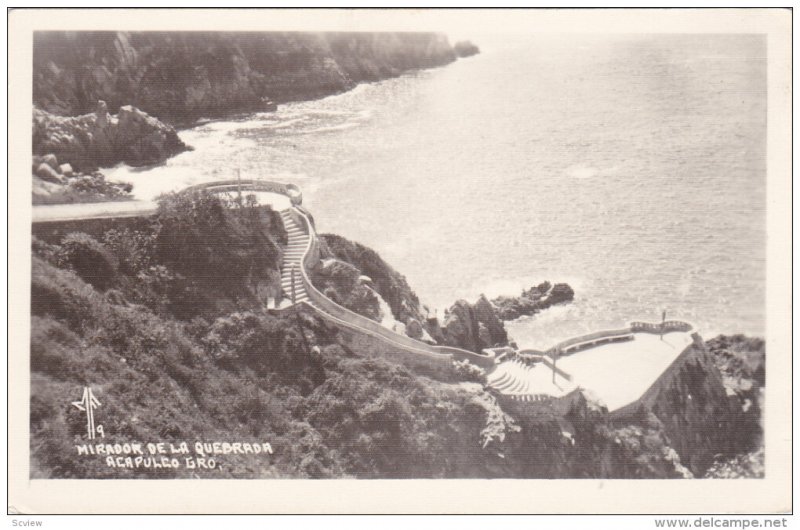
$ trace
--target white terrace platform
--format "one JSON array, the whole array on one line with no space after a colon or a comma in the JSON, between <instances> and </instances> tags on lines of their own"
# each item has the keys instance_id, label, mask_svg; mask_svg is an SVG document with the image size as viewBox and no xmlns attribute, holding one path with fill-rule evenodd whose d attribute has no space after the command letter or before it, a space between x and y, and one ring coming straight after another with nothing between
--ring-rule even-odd
<instances>
[{"instance_id":1,"label":"white terrace platform","mask_svg":"<svg viewBox=\"0 0 800 530\"><path fill-rule=\"evenodd\" d=\"M661 375L692 341L691 334L687 332L670 332L664 334L662 341L657 334L647 333L633 333L633 340L603 344L558 359L557 366L572 376L574 384L592 392L605 403L609 411L613 411L637 400Z\"/></svg>"}]
</instances>

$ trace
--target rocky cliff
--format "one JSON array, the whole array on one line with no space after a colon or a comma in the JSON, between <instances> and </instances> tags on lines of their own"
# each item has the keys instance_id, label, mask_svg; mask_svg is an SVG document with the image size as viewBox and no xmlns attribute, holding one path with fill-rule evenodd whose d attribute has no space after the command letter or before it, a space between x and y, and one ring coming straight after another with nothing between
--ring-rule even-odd
<instances>
[{"instance_id":1,"label":"rocky cliff","mask_svg":"<svg viewBox=\"0 0 800 530\"><path fill-rule=\"evenodd\" d=\"M33 63L33 101L39 107L55 114L76 115L92 111L98 99L106 101L112 113L124 105L133 105L154 116L175 121L189 121L201 116L210 117L236 111L252 111L272 108L273 102L316 98L350 89L357 83L393 77L412 69L437 67L454 61L457 54L443 35L432 33L326 33L256 32L36 32L34 36Z\"/></svg>"},{"instance_id":2,"label":"rocky cliff","mask_svg":"<svg viewBox=\"0 0 800 530\"><path fill-rule=\"evenodd\" d=\"M109 114L106 102L98 101L92 113L74 117L65 117L54 115L36 108L33 109L33 155L55 155L61 164L69 164L74 171L89 171L123 162L135 166L158 163L188 148L180 139L173 128L131 106L120 107L116 115Z\"/></svg>"},{"instance_id":3,"label":"rocky cliff","mask_svg":"<svg viewBox=\"0 0 800 530\"><path fill-rule=\"evenodd\" d=\"M477 352L485 348L497 346L504 346L508 344L508 337L503 324L495 314L495 309L485 296L481 295L474 305L464 300L457 301L446 313L443 328L444 344Z\"/></svg>"}]
</instances>

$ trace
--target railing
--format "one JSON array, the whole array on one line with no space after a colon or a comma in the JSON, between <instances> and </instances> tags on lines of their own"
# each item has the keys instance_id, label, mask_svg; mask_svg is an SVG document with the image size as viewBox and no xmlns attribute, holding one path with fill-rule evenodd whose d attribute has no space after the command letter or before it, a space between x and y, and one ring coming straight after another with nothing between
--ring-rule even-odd
<instances>
[{"instance_id":1,"label":"railing","mask_svg":"<svg viewBox=\"0 0 800 530\"><path fill-rule=\"evenodd\" d=\"M677 320L671 320L660 323L651 323L640 321L631 322L627 328L603 330L568 339L557 344L548 350L548 354L558 354L562 355L574 353L584 348L615 341L629 340L633 338L633 333L651 333L656 334L672 332L689 332L693 330L692 324Z\"/></svg>"},{"instance_id":2,"label":"railing","mask_svg":"<svg viewBox=\"0 0 800 530\"><path fill-rule=\"evenodd\" d=\"M239 191L259 191L279 194L287 196L292 204L298 207L302 202L302 192L295 184L287 184L271 181L248 179L242 179L235 181L229 180L205 182L187 187L182 191L195 191L205 189Z\"/></svg>"},{"instance_id":3,"label":"railing","mask_svg":"<svg viewBox=\"0 0 800 530\"><path fill-rule=\"evenodd\" d=\"M508 394L512 399L516 401L529 402L549 402L555 399L558 399L558 397L547 394Z\"/></svg>"},{"instance_id":4,"label":"railing","mask_svg":"<svg viewBox=\"0 0 800 530\"><path fill-rule=\"evenodd\" d=\"M310 300L320 313L333 319L339 323L358 330L383 339L396 346L421 354L452 360L467 360L483 367L493 366L495 362L494 357L481 355L457 348L446 346L432 346L388 329L374 321L351 311L332 301L315 287L308 276L307 270L315 265L319 259L318 243L310 220L302 210L294 208L293 213L301 221L297 224L310 236L304 253L300 270L303 283Z\"/></svg>"},{"instance_id":5,"label":"railing","mask_svg":"<svg viewBox=\"0 0 800 530\"><path fill-rule=\"evenodd\" d=\"M630 329L634 332L641 332L659 334L663 332L690 332L693 328L692 324L682 321L672 320L661 323L652 323L636 321L630 323Z\"/></svg>"},{"instance_id":6,"label":"railing","mask_svg":"<svg viewBox=\"0 0 800 530\"><path fill-rule=\"evenodd\" d=\"M574 353L585 347L595 345L599 343L605 343L620 340L627 340L632 338L632 333L631 328L624 328L620 329L603 330L571 338L561 342L552 347L548 350L548 354L558 354L562 355L567 354Z\"/></svg>"}]
</instances>

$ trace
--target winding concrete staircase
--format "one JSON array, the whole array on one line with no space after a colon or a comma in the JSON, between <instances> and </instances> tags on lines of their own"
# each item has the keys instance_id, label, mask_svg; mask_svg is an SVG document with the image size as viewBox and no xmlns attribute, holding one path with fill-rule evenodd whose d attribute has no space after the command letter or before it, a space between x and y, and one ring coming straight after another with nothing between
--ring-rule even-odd
<instances>
[{"instance_id":1,"label":"winding concrete staircase","mask_svg":"<svg viewBox=\"0 0 800 530\"><path fill-rule=\"evenodd\" d=\"M288 243L281 267L281 287L289 306L304 302L311 305L303 280L301 269L303 265L303 258L310 243L310 235L304 232L293 218L289 208L280 212L288 237Z\"/></svg>"}]
</instances>

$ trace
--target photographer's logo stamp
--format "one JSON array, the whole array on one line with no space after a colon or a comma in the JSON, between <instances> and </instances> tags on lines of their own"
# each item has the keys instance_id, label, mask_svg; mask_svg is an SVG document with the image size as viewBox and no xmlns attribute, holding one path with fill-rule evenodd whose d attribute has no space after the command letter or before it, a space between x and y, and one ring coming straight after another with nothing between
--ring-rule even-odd
<instances>
[{"instance_id":1,"label":"photographer's logo stamp","mask_svg":"<svg viewBox=\"0 0 800 530\"><path fill-rule=\"evenodd\" d=\"M87 420L87 433L90 440L96 438L96 434L99 433L102 439L104 436L104 432L102 424L95 426L94 415L94 409L102 405L94 395L94 393L90 387L84 387L81 400L71 402L71 404L83 412L86 412Z\"/></svg>"}]
</instances>

